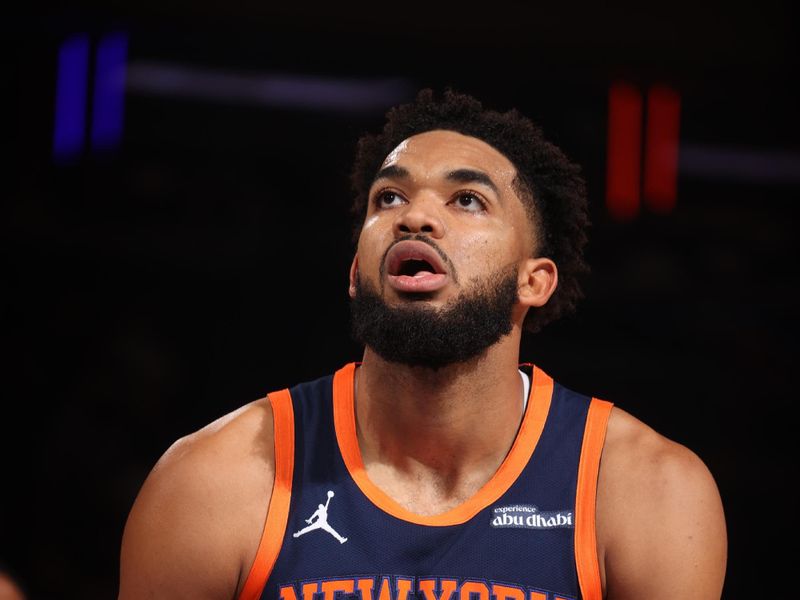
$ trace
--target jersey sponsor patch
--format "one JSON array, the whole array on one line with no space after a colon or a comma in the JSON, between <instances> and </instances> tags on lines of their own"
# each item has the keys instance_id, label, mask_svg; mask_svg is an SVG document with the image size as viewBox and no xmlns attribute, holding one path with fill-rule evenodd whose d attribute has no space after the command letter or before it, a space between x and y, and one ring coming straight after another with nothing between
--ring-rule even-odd
<instances>
[{"instance_id":1,"label":"jersey sponsor patch","mask_svg":"<svg viewBox=\"0 0 800 600\"><path fill-rule=\"evenodd\" d=\"M541 511L534 505L517 504L505 506L494 507L490 525L495 528L547 529L564 528L574 528L574 515L572 510Z\"/></svg>"}]
</instances>

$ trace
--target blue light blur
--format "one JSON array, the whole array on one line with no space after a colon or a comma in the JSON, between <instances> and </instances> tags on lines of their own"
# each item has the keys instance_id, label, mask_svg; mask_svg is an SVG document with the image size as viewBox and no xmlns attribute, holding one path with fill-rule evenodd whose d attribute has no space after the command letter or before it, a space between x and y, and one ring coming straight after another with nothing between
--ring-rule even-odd
<instances>
[{"instance_id":1,"label":"blue light blur","mask_svg":"<svg viewBox=\"0 0 800 600\"><path fill-rule=\"evenodd\" d=\"M59 48L57 73L54 130L53 139L53 157L56 163L71 162L80 156L84 146L86 125L86 108L89 58L89 38L87 34L76 34L66 39Z\"/></svg>"},{"instance_id":2,"label":"blue light blur","mask_svg":"<svg viewBox=\"0 0 800 600\"><path fill-rule=\"evenodd\" d=\"M97 47L91 135L91 142L93 150L108 151L118 147L122 139L124 120L124 99L128 37L126 33L116 32L103 36Z\"/></svg>"}]
</instances>

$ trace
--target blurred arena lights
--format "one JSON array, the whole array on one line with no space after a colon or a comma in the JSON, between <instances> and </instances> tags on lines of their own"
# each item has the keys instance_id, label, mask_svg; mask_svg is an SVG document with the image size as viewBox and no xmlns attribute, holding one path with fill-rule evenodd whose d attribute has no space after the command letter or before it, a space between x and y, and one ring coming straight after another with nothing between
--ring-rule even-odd
<instances>
[{"instance_id":1,"label":"blurred arena lights","mask_svg":"<svg viewBox=\"0 0 800 600\"><path fill-rule=\"evenodd\" d=\"M95 66L92 111L91 141L93 150L105 151L114 149L120 144L123 132L124 116L125 71L128 45L128 35L122 32L106 34L98 43Z\"/></svg>"},{"instance_id":2,"label":"blurred arena lights","mask_svg":"<svg viewBox=\"0 0 800 600\"><path fill-rule=\"evenodd\" d=\"M128 36L121 31L104 35L98 43L95 56L94 83L90 111L88 103L88 91L90 84L90 62L91 42L88 33L75 34L65 39L59 48L58 55L53 143L53 159L56 164L64 165L77 162L85 151L87 114L91 113L91 146L94 151L107 151L116 148L121 142L124 118L125 66L127 56Z\"/></svg>"},{"instance_id":3,"label":"blurred arena lights","mask_svg":"<svg viewBox=\"0 0 800 600\"><path fill-rule=\"evenodd\" d=\"M171 63L141 61L129 63L127 74L127 91L133 93L177 97L241 105L260 105L268 107L351 113L382 113L395 103L406 100L413 95L414 87L411 81L401 78L390 78L371 80L324 78L301 75L258 73L237 73L220 70L212 70Z\"/></svg>"},{"instance_id":4,"label":"blurred arena lights","mask_svg":"<svg viewBox=\"0 0 800 600\"><path fill-rule=\"evenodd\" d=\"M800 153L749 149L745 148L727 148L701 144L683 143L680 147L679 169L681 174L693 177L747 183L800 185Z\"/></svg>"},{"instance_id":5,"label":"blurred arena lights","mask_svg":"<svg viewBox=\"0 0 800 600\"><path fill-rule=\"evenodd\" d=\"M653 213L668 214L676 207L678 176L727 182L785 185L800 185L800 154L778 150L725 147L680 140L681 97L679 93L666 85L657 84L648 88L646 108L643 112L642 94L636 86L625 82L616 82L610 86L608 100L608 129L607 152L606 207L612 218L619 221L630 221L638 215L641 209L640 195ZM642 120L646 122L642 138Z\"/></svg>"},{"instance_id":6,"label":"blurred arena lights","mask_svg":"<svg viewBox=\"0 0 800 600\"><path fill-rule=\"evenodd\" d=\"M646 112L643 105L642 93L635 85L624 82L616 82L610 86L608 100L608 129L607 152L606 205L611 217L621 221L631 220L640 213L642 195L650 211L666 214L672 211L676 203L680 117L680 94L667 86L658 84L650 87L647 94ZM646 122L643 133L643 118Z\"/></svg>"},{"instance_id":7,"label":"blurred arena lights","mask_svg":"<svg viewBox=\"0 0 800 600\"><path fill-rule=\"evenodd\" d=\"M611 85L608 98L607 168L606 189L606 208L614 219L623 221L635 218L639 213L640 205L641 151L642 119L642 95L638 88L625 82L618 82Z\"/></svg>"},{"instance_id":8,"label":"blurred arena lights","mask_svg":"<svg viewBox=\"0 0 800 600\"><path fill-rule=\"evenodd\" d=\"M81 155L84 146L86 129L86 108L89 67L89 56L90 44L88 34L74 34L66 39L59 48L58 55L55 103L55 117L53 137L53 160L60 164L73 162Z\"/></svg>"},{"instance_id":9,"label":"blurred arena lights","mask_svg":"<svg viewBox=\"0 0 800 600\"><path fill-rule=\"evenodd\" d=\"M671 212L675 205L677 194L677 177L680 122L680 94L665 85L655 85L648 89L646 119L643 196L648 207L654 212L664 214Z\"/></svg>"}]
</instances>

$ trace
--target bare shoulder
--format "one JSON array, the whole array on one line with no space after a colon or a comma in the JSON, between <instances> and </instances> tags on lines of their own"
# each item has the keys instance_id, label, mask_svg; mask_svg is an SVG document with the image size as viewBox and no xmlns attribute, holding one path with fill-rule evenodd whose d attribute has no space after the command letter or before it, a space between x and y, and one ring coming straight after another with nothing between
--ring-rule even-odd
<instances>
[{"instance_id":1,"label":"bare shoulder","mask_svg":"<svg viewBox=\"0 0 800 600\"><path fill-rule=\"evenodd\" d=\"M244 406L192 434L178 440L167 450L152 470L139 493L128 518L123 537L120 576L120 598L232 598L242 585L258 546L274 479L274 458L272 413L268 399L261 399Z\"/></svg>"},{"instance_id":2,"label":"bare shoulder","mask_svg":"<svg viewBox=\"0 0 800 600\"><path fill-rule=\"evenodd\" d=\"M727 539L722 504L714 478L705 464L693 451L663 436L623 410L614 408L609 422L598 482L597 517L598 546L608 599L686 597L706 600L720 597L726 562Z\"/></svg>"},{"instance_id":3,"label":"bare shoulder","mask_svg":"<svg viewBox=\"0 0 800 600\"><path fill-rule=\"evenodd\" d=\"M608 478L609 483L615 482L622 485L613 490L627 498L631 496L630 486L647 486L640 492L658 497L679 491L686 493L716 491L716 487L707 467L692 450L665 437L623 410L616 407L611 412L603 455L602 473Z\"/></svg>"}]
</instances>

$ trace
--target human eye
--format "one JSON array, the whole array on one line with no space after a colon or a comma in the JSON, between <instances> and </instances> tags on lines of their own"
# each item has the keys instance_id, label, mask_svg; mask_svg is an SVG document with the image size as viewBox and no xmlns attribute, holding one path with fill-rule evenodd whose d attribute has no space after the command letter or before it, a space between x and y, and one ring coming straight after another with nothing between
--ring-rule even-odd
<instances>
[{"instance_id":1,"label":"human eye","mask_svg":"<svg viewBox=\"0 0 800 600\"><path fill-rule=\"evenodd\" d=\"M390 190L380 190L374 197L374 203L377 208L389 208L398 206L406 200L397 192Z\"/></svg>"},{"instance_id":2,"label":"human eye","mask_svg":"<svg viewBox=\"0 0 800 600\"><path fill-rule=\"evenodd\" d=\"M452 202L456 207L469 212L484 212L486 209L486 204L479 194L469 191L462 191L456 195Z\"/></svg>"}]
</instances>

